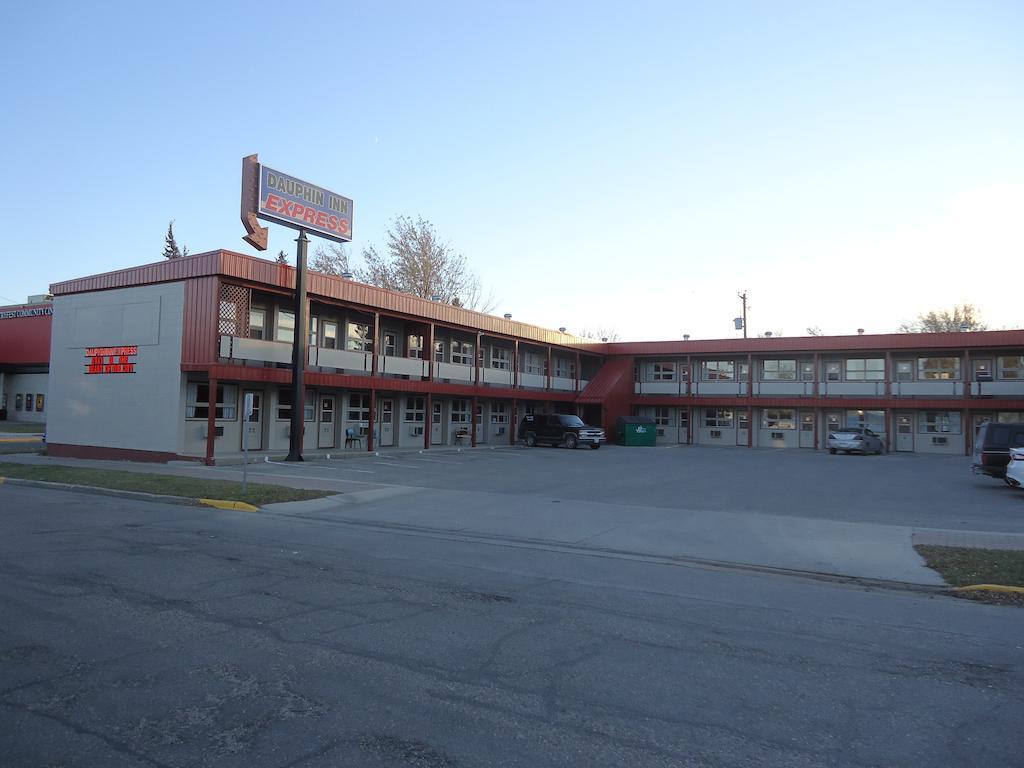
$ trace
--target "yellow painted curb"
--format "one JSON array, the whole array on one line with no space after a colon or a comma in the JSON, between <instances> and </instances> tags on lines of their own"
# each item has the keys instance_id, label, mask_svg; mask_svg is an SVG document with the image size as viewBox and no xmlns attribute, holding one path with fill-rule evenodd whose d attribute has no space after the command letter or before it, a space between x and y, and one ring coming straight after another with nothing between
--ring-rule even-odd
<instances>
[{"instance_id":1,"label":"yellow painted curb","mask_svg":"<svg viewBox=\"0 0 1024 768\"><path fill-rule=\"evenodd\" d=\"M958 587L953 590L958 592L965 591L986 591L1004 593L1024 594L1024 587L989 584L980 584Z\"/></svg>"},{"instance_id":2,"label":"yellow painted curb","mask_svg":"<svg viewBox=\"0 0 1024 768\"><path fill-rule=\"evenodd\" d=\"M259 511L259 507L243 502L224 500L199 498L199 500L202 504L220 509L254 512Z\"/></svg>"},{"instance_id":3,"label":"yellow painted curb","mask_svg":"<svg viewBox=\"0 0 1024 768\"><path fill-rule=\"evenodd\" d=\"M30 434L23 437L12 437L0 438L0 443L14 443L37 442L41 442L42 437L38 435L30 435Z\"/></svg>"},{"instance_id":4,"label":"yellow painted curb","mask_svg":"<svg viewBox=\"0 0 1024 768\"><path fill-rule=\"evenodd\" d=\"M3 484L5 480L5 478L1 476L0 477L0 484Z\"/></svg>"}]
</instances>

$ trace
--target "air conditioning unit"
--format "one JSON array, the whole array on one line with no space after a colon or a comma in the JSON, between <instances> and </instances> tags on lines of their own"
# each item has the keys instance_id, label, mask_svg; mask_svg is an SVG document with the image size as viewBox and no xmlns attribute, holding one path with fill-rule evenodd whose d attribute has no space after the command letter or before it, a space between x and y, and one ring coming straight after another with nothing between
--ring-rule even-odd
<instances>
[{"instance_id":1,"label":"air conditioning unit","mask_svg":"<svg viewBox=\"0 0 1024 768\"><path fill-rule=\"evenodd\" d=\"M710 433L710 437L713 438L721 438L722 435L721 430L711 430Z\"/></svg>"},{"instance_id":2,"label":"air conditioning unit","mask_svg":"<svg viewBox=\"0 0 1024 768\"><path fill-rule=\"evenodd\" d=\"M659 428L658 427L656 436L659 437L663 437L665 436L665 432L664 428Z\"/></svg>"},{"instance_id":3,"label":"air conditioning unit","mask_svg":"<svg viewBox=\"0 0 1024 768\"><path fill-rule=\"evenodd\" d=\"M771 439L776 440L784 440L786 435L782 432L771 432Z\"/></svg>"},{"instance_id":4,"label":"air conditioning unit","mask_svg":"<svg viewBox=\"0 0 1024 768\"><path fill-rule=\"evenodd\" d=\"M223 437L224 431L224 427L219 425L215 426L214 433L215 438ZM201 435L203 439L207 439L209 436L208 424L203 424L201 428Z\"/></svg>"},{"instance_id":5,"label":"air conditioning unit","mask_svg":"<svg viewBox=\"0 0 1024 768\"><path fill-rule=\"evenodd\" d=\"M418 426L414 425L409 427L409 432L410 436L422 436L424 432L424 426Z\"/></svg>"},{"instance_id":6,"label":"air conditioning unit","mask_svg":"<svg viewBox=\"0 0 1024 768\"><path fill-rule=\"evenodd\" d=\"M504 426L500 426L495 430L495 434L499 436L505 434L506 432L506 427Z\"/></svg>"},{"instance_id":7,"label":"air conditioning unit","mask_svg":"<svg viewBox=\"0 0 1024 768\"><path fill-rule=\"evenodd\" d=\"M932 437L932 445L944 445L948 444L948 437Z\"/></svg>"}]
</instances>

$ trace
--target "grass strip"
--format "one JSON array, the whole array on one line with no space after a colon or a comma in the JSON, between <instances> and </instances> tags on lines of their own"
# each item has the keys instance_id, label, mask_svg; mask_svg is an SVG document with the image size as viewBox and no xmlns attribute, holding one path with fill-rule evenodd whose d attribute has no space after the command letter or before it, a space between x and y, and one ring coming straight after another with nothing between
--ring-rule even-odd
<instances>
[{"instance_id":1,"label":"grass strip","mask_svg":"<svg viewBox=\"0 0 1024 768\"><path fill-rule=\"evenodd\" d=\"M267 485L250 482L244 495L240 482L225 480L213 480L173 475L75 467L60 465L37 466L0 462L0 476L112 489L197 498L208 498L241 501L258 506L281 502L312 499L332 495L332 491L293 488L276 485Z\"/></svg>"},{"instance_id":2,"label":"grass strip","mask_svg":"<svg viewBox=\"0 0 1024 768\"><path fill-rule=\"evenodd\" d=\"M1001 550L929 545L917 545L913 548L923 557L928 567L938 572L947 583L954 587L960 587L983 584L992 584L1024 587L1024 551L1014 550ZM976 591L955 592L959 596L990 603L1009 604L1024 606L1024 595Z\"/></svg>"},{"instance_id":3,"label":"grass strip","mask_svg":"<svg viewBox=\"0 0 1024 768\"><path fill-rule=\"evenodd\" d=\"M45 431L45 424L36 423L20 422L0 421L0 433L29 434L37 434L42 435Z\"/></svg>"}]
</instances>

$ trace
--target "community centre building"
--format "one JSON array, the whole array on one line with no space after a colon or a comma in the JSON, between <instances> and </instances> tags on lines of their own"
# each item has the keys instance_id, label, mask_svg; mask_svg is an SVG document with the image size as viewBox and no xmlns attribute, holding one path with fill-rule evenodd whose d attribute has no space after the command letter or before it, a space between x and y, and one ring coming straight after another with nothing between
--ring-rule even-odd
<instances>
[{"instance_id":1,"label":"community centre building","mask_svg":"<svg viewBox=\"0 0 1024 768\"><path fill-rule=\"evenodd\" d=\"M295 274L292 267L256 257L220 250L52 284L52 303L33 305L46 311L0 319L0 373L8 419L46 420L50 455L165 461L184 458L211 462L240 454L244 441L250 451L279 454L288 450L292 408L302 407L306 453L514 444L517 423L526 413L572 412L612 434L618 416L647 415L657 423L658 443L821 450L831 429L863 424L880 434L888 450L967 454L978 426L985 421L1024 421L1024 330L959 333L867 335L605 343L313 272L307 278L308 332L303 402L294 404L290 390ZM242 404L252 394L253 414L245 420Z\"/></svg>"}]
</instances>

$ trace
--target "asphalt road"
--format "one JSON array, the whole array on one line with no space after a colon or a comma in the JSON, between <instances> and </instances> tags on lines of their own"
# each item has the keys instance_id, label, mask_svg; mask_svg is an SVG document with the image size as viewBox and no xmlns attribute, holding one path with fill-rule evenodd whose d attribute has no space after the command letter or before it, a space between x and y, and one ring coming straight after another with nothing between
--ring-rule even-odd
<instances>
[{"instance_id":1,"label":"asphalt road","mask_svg":"<svg viewBox=\"0 0 1024 768\"><path fill-rule=\"evenodd\" d=\"M1019 766L1024 705L1024 611L919 593L869 590L847 585L607 556L589 556L365 529L325 520L264 513L231 513L0 485L0 753L4 767L35 766L547 766Z\"/></svg>"}]
</instances>

